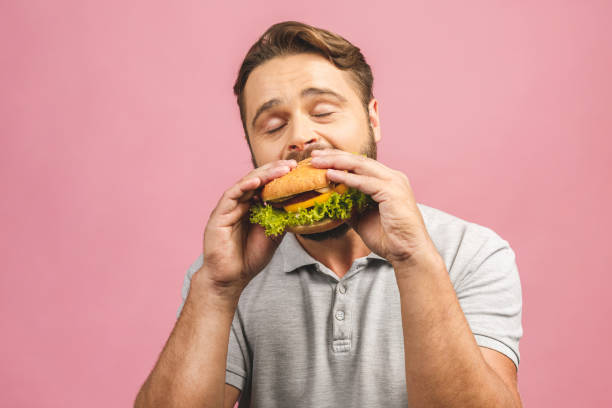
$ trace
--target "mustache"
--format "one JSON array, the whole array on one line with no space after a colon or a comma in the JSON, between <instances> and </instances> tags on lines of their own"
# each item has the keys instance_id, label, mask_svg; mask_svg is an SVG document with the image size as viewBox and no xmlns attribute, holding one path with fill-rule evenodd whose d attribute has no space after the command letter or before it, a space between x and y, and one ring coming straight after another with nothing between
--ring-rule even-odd
<instances>
[{"instance_id":1,"label":"mustache","mask_svg":"<svg viewBox=\"0 0 612 408\"><path fill-rule=\"evenodd\" d=\"M288 160L293 159L299 162L305 159L311 157L312 150L320 150L329 149L333 148L329 145L318 143L313 145L309 145L307 148L302 151L291 152L287 155L286 159Z\"/></svg>"}]
</instances>

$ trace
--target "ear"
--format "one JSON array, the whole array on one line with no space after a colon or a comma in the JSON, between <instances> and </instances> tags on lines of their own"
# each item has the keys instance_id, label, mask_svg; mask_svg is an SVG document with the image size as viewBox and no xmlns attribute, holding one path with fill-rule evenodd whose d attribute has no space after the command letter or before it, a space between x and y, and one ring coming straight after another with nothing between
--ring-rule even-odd
<instances>
[{"instance_id":1,"label":"ear","mask_svg":"<svg viewBox=\"0 0 612 408\"><path fill-rule=\"evenodd\" d=\"M378 108L378 102L374 97L370 102L368 106L368 111L369 121L372 127L374 135L374 139L377 144L381 140L380 123L379 113Z\"/></svg>"}]
</instances>

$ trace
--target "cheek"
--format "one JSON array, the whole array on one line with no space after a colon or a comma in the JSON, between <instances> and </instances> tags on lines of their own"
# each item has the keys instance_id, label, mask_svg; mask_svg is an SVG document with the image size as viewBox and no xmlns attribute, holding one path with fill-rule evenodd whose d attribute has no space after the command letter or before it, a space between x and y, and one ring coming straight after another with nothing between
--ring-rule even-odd
<instances>
[{"instance_id":1,"label":"cheek","mask_svg":"<svg viewBox=\"0 0 612 408\"><path fill-rule=\"evenodd\" d=\"M282 153L282 148L278 144L268 143L264 143L260 142L255 144L257 145L252 147L253 153L259 165L260 166L269 162L282 159L281 155Z\"/></svg>"},{"instance_id":2,"label":"cheek","mask_svg":"<svg viewBox=\"0 0 612 408\"><path fill-rule=\"evenodd\" d=\"M358 151L368 134L367 128L365 129L353 120L349 121L339 121L336 123L328 125L324 134L326 138L332 145L335 148L347 151Z\"/></svg>"}]
</instances>

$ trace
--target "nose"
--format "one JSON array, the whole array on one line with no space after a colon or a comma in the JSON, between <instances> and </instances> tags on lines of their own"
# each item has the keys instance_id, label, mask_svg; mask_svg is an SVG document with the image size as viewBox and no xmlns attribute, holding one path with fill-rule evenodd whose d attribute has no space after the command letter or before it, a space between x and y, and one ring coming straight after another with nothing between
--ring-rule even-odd
<instances>
[{"instance_id":1,"label":"nose","mask_svg":"<svg viewBox=\"0 0 612 408\"><path fill-rule=\"evenodd\" d=\"M289 152L297 152L302 151L308 148L312 144L316 143L318 140L317 136L308 125L305 121L295 121L292 127L289 142Z\"/></svg>"},{"instance_id":2,"label":"nose","mask_svg":"<svg viewBox=\"0 0 612 408\"><path fill-rule=\"evenodd\" d=\"M301 151L305 150L308 146L317 142L317 140L316 136L312 136L310 139L298 141L293 140L294 144L289 145L289 150L293 152L294 151Z\"/></svg>"}]
</instances>

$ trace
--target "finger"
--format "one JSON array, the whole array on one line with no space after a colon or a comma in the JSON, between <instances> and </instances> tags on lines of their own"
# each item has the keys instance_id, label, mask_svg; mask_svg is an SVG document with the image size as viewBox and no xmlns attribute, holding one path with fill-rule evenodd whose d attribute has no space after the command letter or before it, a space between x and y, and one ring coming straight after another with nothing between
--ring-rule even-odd
<instances>
[{"instance_id":1,"label":"finger","mask_svg":"<svg viewBox=\"0 0 612 408\"><path fill-rule=\"evenodd\" d=\"M292 169L287 166L281 166L264 170L257 175L260 181L259 186L263 186L272 180L288 173ZM238 199L238 202L245 202L250 201L253 196L255 195L256 189L252 190L249 190Z\"/></svg>"},{"instance_id":2,"label":"finger","mask_svg":"<svg viewBox=\"0 0 612 408\"><path fill-rule=\"evenodd\" d=\"M327 176L329 180L337 183L341 183L359 190L375 199L375 195L381 191L381 183L379 178L358 174L332 169L327 169Z\"/></svg>"},{"instance_id":3,"label":"finger","mask_svg":"<svg viewBox=\"0 0 612 408\"><path fill-rule=\"evenodd\" d=\"M265 185L274 179L286 174L298 165L296 163L294 166L283 164L277 166L261 170L256 172L256 175L260 178L261 182L261 186Z\"/></svg>"},{"instance_id":4,"label":"finger","mask_svg":"<svg viewBox=\"0 0 612 408\"><path fill-rule=\"evenodd\" d=\"M254 189L267 183L273 179L281 176L289 172L292 168L291 161L278 161L280 162L275 162L269 166L267 165L262 166L252 171L233 187L239 187L241 183L251 179L259 179L259 185L252 189L248 189L248 191L243 191L238 188L228 190L228 198L239 200L244 198L244 193L248 193L252 196ZM296 164L294 160L292 164Z\"/></svg>"},{"instance_id":5,"label":"finger","mask_svg":"<svg viewBox=\"0 0 612 408\"><path fill-rule=\"evenodd\" d=\"M248 211L252 203L246 202L239 202L233 210L225 214L221 215L220 219L219 226L230 226L235 224L239 222L244 216Z\"/></svg>"},{"instance_id":6,"label":"finger","mask_svg":"<svg viewBox=\"0 0 612 408\"><path fill-rule=\"evenodd\" d=\"M331 153L338 152L342 151L338 149L333 149L329 148L331 149L317 149L312 151L311 154L312 157L321 156Z\"/></svg>"},{"instance_id":7,"label":"finger","mask_svg":"<svg viewBox=\"0 0 612 408\"><path fill-rule=\"evenodd\" d=\"M357 152L350 152L338 149L334 149L330 148L328 149L321 149L313 150L311 153L312 156L321 156L329 154L336 153L350 154L357 155L366 156L365 154L361 154Z\"/></svg>"},{"instance_id":8,"label":"finger","mask_svg":"<svg viewBox=\"0 0 612 408\"><path fill-rule=\"evenodd\" d=\"M259 177L261 181L261 186L267 183L272 179L278 177L278 174L282 175L286 173L282 171L275 170L279 168L289 167L289 171L290 170L296 167L298 163L293 159L288 160L280 160L268 163L257 168L253 170L245 176L242 180L253 177Z\"/></svg>"},{"instance_id":9,"label":"finger","mask_svg":"<svg viewBox=\"0 0 612 408\"><path fill-rule=\"evenodd\" d=\"M238 204L241 198L250 192L254 192L254 190L260 186L261 180L255 176L240 181L229 189L225 191L218 204L217 211L221 214L226 214L232 211Z\"/></svg>"},{"instance_id":10,"label":"finger","mask_svg":"<svg viewBox=\"0 0 612 408\"><path fill-rule=\"evenodd\" d=\"M312 157L317 156L323 156L327 154L334 153L339 153L354 154L358 155L360 153L354 152L348 152L343 150L337 149L316 149L311 152Z\"/></svg>"},{"instance_id":11,"label":"finger","mask_svg":"<svg viewBox=\"0 0 612 408\"><path fill-rule=\"evenodd\" d=\"M274 179L288 173L291 169L290 166L282 165L277 167L263 168L259 168L253 171L248 175L225 192L218 205L217 210L220 214L226 214L234 210L239 203L249 201L254 194L256 189Z\"/></svg>"},{"instance_id":12,"label":"finger","mask_svg":"<svg viewBox=\"0 0 612 408\"><path fill-rule=\"evenodd\" d=\"M357 174L360 174L381 179L388 180L392 178L391 170L377 161L363 156L355 155L345 152L338 153L331 153L320 156L313 157L311 163L313 167L320 168L328 168L342 170L352 171Z\"/></svg>"},{"instance_id":13,"label":"finger","mask_svg":"<svg viewBox=\"0 0 612 408\"><path fill-rule=\"evenodd\" d=\"M286 165L292 167L297 165L297 164L296 160L292 159L289 159L285 160L279 160L267 163L253 170L254 171L269 169L269 168L281 166Z\"/></svg>"},{"instance_id":14,"label":"finger","mask_svg":"<svg viewBox=\"0 0 612 408\"><path fill-rule=\"evenodd\" d=\"M363 212L360 212L355 209L354 208L352 217L348 221L349 224L359 235L362 230L368 231L367 230L371 231L376 230L377 223L380 228L379 213L379 209L376 207L366 207Z\"/></svg>"},{"instance_id":15,"label":"finger","mask_svg":"<svg viewBox=\"0 0 612 408\"><path fill-rule=\"evenodd\" d=\"M249 230L249 241L247 241L247 250L251 248L258 248L261 250L262 247L275 247L279 245L286 234L287 233L286 229L281 233L277 235L265 236L265 228L258 224L250 224L248 228Z\"/></svg>"}]
</instances>

